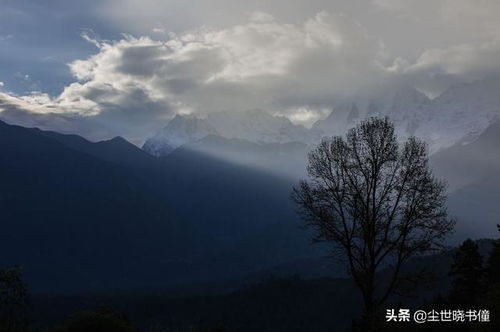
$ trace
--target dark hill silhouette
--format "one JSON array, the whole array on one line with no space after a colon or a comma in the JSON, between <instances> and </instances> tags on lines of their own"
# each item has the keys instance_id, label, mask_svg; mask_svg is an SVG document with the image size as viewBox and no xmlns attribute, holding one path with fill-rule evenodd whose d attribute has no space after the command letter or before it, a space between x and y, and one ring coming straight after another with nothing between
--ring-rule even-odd
<instances>
[{"instance_id":1,"label":"dark hill silhouette","mask_svg":"<svg viewBox=\"0 0 500 332\"><path fill-rule=\"evenodd\" d=\"M121 138L95 143L74 135L64 135L0 123L0 221L2 229L0 236L0 265L22 264L33 291L89 291L113 288L152 287L175 283L230 278L249 273L305 256L313 253L289 201L290 180L184 148L163 159L153 158Z\"/></svg>"},{"instance_id":2,"label":"dark hill silhouette","mask_svg":"<svg viewBox=\"0 0 500 332\"><path fill-rule=\"evenodd\" d=\"M194 233L187 229L188 225L175 220L161 200L153 194L151 189L123 167L96 158L88 154L77 151L55 140L31 130L2 123L0 127L0 181L1 185L0 203L2 231L0 235L0 262L2 266L20 264L25 267L28 279L34 290L107 288L116 285L134 283L139 277L143 282L152 278L163 278L158 271L162 262L185 246L176 239L188 239ZM159 267L142 271L148 265Z\"/></svg>"},{"instance_id":3,"label":"dark hill silhouette","mask_svg":"<svg viewBox=\"0 0 500 332\"><path fill-rule=\"evenodd\" d=\"M134 168L149 167L155 158L139 148L120 137L116 137L110 140L93 143L80 136L71 134L62 134L51 131L44 131L37 128L33 128L32 131L37 134L53 139L62 144L77 151L83 152L102 160L107 161Z\"/></svg>"}]
</instances>

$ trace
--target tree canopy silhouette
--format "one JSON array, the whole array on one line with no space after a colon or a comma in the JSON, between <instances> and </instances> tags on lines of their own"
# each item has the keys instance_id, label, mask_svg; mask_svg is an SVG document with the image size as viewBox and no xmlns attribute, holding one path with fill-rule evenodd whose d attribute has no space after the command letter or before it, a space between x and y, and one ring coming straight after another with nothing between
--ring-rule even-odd
<instances>
[{"instance_id":1,"label":"tree canopy silhouette","mask_svg":"<svg viewBox=\"0 0 500 332\"><path fill-rule=\"evenodd\" d=\"M295 188L292 196L305 223L315 229L314 242L330 242L335 255L344 259L349 272L362 294L365 307L365 330L373 329L374 311L395 289L400 279L401 266L412 257L429 253L434 250L442 248L445 236L453 230L454 222L447 218L445 184L434 177L428 165L426 144L413 137L408 138L403 144L398 144L393 125L388 119L370 118L349 130L345 138L341 136L326 138L310 152L308 168L309 180L304 180ZM377 274L383 268L388 271L389 279L381 283Z\"/></svg>"},{"instance_id":2,"label":"tree canopy silhouette","mask_svg":"<svg viewBox=\"0 0 500 332\"><path fill-rule=\"evenodd\" d=\"M486 271L487 275L488 283L492 284L496 284L500 285L500 239L496 239L494 242L494 246L486 263ZM497 225L498 231L500 231L500 225Z\"/></svg>"},{"instance_id":3,"label":"tree canopy silhouette","mask_svg":"<svg viewBox=\"0 0 500 332\"><path fill-rule=\"evenodd\" d=\"M450 295L450 302L457 307L464 306L474 306L478 304L484 290L484 275L483 260L477 244L470 239L466 239L458 249L454 256L454 260L451 267L449 275L452 277L452 287Z\"/></svg>"},{"instance_id":4,"label":"tree canopy silhouette","mask_svg":"<svg viewBox=\"0 0 500 332\"><path fill-rule=\"evenodd\" d=\"M488 308L491 313L496 313L500 312L500 239L495 239L493 248L486 262L486 293L484 297L484 307ZM488 331L500 331L500 317L496 314L492 314L490 324L483 330ZM497 225L498 231L500 231L500 225Z\"/></svg>"}]
</instances>

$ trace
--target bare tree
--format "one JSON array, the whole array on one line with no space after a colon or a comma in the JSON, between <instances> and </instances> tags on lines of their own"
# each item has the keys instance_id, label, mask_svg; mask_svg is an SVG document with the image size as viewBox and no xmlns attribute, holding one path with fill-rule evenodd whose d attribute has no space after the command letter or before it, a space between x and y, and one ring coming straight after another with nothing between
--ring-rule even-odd
<instances>
[{"instance_id":1,"label":"bare tree","mask_svg":"<svg viewBox=\"0 0 500 332\"><path fill-rule=\"evenodd\" d=\"M344 258L348 271L361 291L365 305L364 330L373 330L374 312L394 291L400 279L401 268L410 258L442 248L445 236L453 230L454 222L448 219L445 204L446 199L444 183L436 179L429 170L426 144L414 138L410 138L403 144L398 144L393 125L388 119L370 118L349 131L344 139L340 136L324 139L309 155L308 175L310 181L301 181L299 186L295 188L292 196L305 223L315 229L314 241L331 243L336 256ZM382 268L389 273L389 281L381 282L378 273Z\"/></svg>"}]
</instances>

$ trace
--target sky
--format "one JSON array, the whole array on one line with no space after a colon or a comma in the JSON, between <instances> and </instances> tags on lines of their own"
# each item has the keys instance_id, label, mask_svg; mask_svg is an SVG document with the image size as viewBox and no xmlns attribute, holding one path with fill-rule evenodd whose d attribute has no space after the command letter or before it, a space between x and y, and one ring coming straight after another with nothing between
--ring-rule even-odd
<instances>
[{"instance_id":1,"label":"sky","mask_svg":"<svg viewBox=\"0 0 500 332\"><path fill-rule=\"evenodd\" d=\"M139 145L176 114L193 114L201 116L221 110L237 112L257 108L288 117L294 122L308 125L326 114L337 100L365 95L383 94L400 85L412 86L431 97L437 96L451 85L500 75L500 0L277 0L273 1L215 0L210 1L194 0L84 0L67 1L0 0L0 118L12 123L80 134L93 140L122 136Z\"/></svg>"}]
</instances>

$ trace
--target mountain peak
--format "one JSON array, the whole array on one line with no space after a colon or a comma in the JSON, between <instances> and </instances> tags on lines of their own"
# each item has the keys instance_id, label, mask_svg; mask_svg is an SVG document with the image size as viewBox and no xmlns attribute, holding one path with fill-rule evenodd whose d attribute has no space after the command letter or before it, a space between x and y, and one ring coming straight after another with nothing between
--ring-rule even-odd
<instances>
[{"instance_id":1,"label":"mountain peak","mask_svg":"<svg viewBox=\"0 0 500 332\"><path fill-rule=\"evenodd\" d=\"M143 149L154 156L158 156L165 155L183 144L201 139L211 134L217 134L217 132L205 119L201 119L193 116L179 115L179 114L167 123L167 125L154 136L148 139L143 145Z\"/></svg>"},{"instance_id":2,"label":"mountain peak","mask_svg":"<svg viewBox=\"0 0 500 332\"><path fill-rule=\"evenodd\" d=\"M130 144L127 140L120 136L116 136L108 140L107 141L107 142L112 143L125 143Z\"/></svg>"},{"instance_id":3,"label":"mountain peak","mask_svg":"<svg viewBox=\"0 0 500 332\"><path fill-rule=\"evenodd\" d=\"M324 119L317 121L310 130L300 125L295 125L286 117L273 115L261 109L253 109L241 112L225 111L212 113L203 119L192 116L177 115L168 123L166 127L145 143L144 149L155 155L165 154L186 143L195 141L210 135L218 135L225 138L243 139L257 143L283 143L297 141L305 143L314 143L324 136L341 135L364 119L372 116L387 117L394 123L398 137L418 136L428 142L431 153L467 139L469 143L500 117L500 94L497 93L500 88L500 82L477 81L470 83L459 84L451 87L439 97L431 99L413 87L405 85L375 96L364 96L341 100L333 104L331 113Z\"/></svg>"},{"instance_id":4,"label":"mountain peak","mask_svg":"<svg viewBox=\"0 0 500 332\"><path fill-rule=\"evenodd\" d=\"M209 114L205 119L200 118L193 116L176 115L165 127L154 136L145 142L143 149L152 154L158 156L167 154L178 147L185 144L197 141L211 135L219 136L224 138L233 139L241 139L256 143L283 143L296 141L305 142L310 141L310 133L305 127L293 124L288 118L281 116L276 116L260 109L253 109L240 112L226 111L222 111Z\"/></svg>"}]
</instances>

